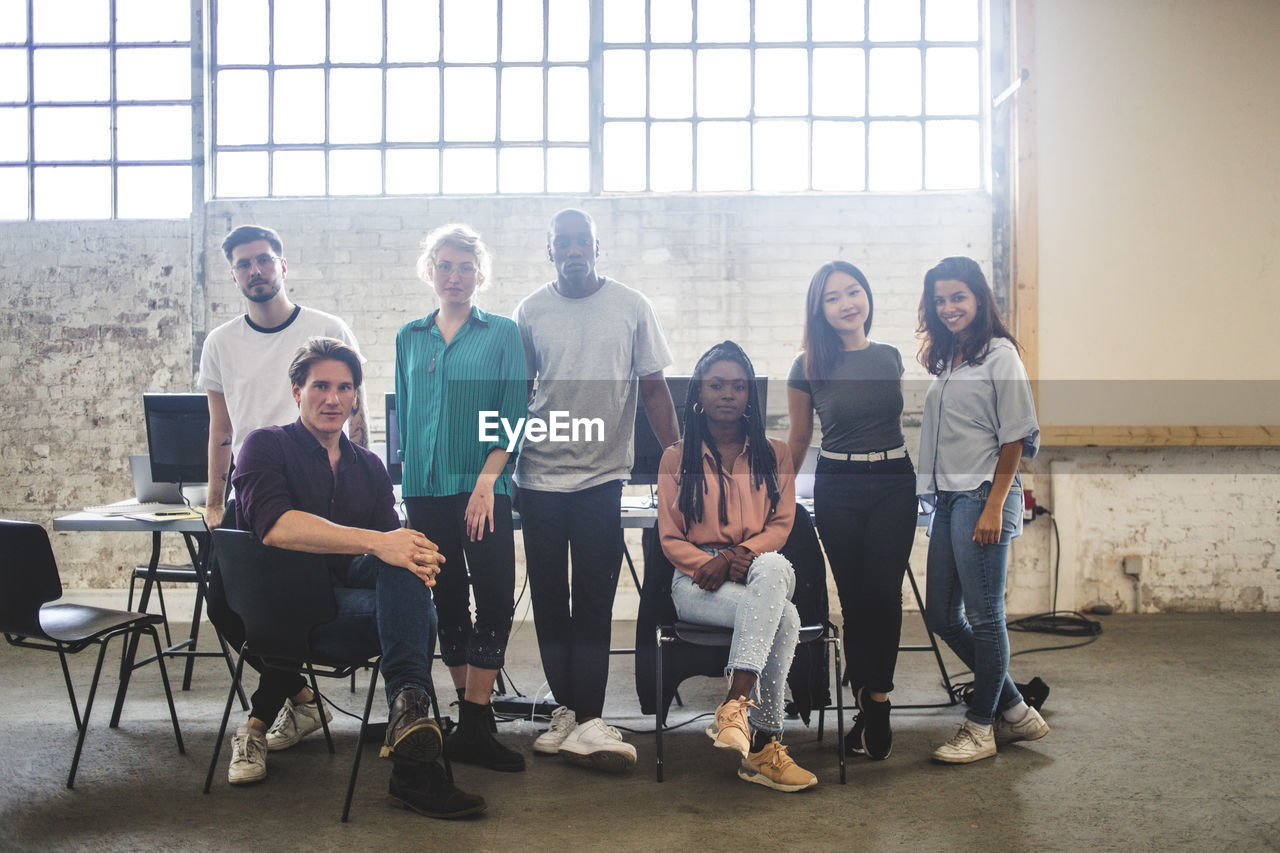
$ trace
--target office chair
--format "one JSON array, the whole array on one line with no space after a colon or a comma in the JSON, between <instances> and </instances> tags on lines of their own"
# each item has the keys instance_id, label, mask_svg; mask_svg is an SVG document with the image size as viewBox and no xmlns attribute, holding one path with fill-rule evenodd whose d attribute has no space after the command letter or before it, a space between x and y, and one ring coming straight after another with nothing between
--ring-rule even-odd
<instances>
[{"instance_id":1,"label":"office chair","mask_svg":"<svg viewBox=\"0 0 1280 853\"><path fill-rule=\"evenodd\" d=\"M141 635L146 634L152 638L179 753L186 753L155 625L161 622L161 616L71 603L53 604L62 594L61 580L47 533L39 524L0 519L0 629L11 646L58 652L78 734L66 787L73 788L108 642L116 636L126 637L126 649L136 644ZM65 655L80 652L91 645L99 645L99 652L88 696L82 714L76 699ZM116 706L123 701L133 669L133 661L129 658L122 669Z\"/></svg>"}]
</instances>

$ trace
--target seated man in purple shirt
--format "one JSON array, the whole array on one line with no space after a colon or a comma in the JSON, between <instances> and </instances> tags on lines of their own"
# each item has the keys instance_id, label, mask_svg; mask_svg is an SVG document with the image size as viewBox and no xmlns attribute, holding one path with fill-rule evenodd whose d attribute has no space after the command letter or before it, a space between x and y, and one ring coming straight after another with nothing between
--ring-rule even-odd
<instances>
[{"instance_id":1,"label":"seated man in purple shirt","mask_svg":"<svg viewBox=\"0 0 1280 853\"><path fill-rule=\"evenodd\" d=\"M357 405L363 370L356 350L333 338L312 338L296 355L288 371L300 418L292 424L255 430L246 437L234 474L237 528L251 531L266 545L324 555L337 602L338 618L313 630L312 642L316 652L350 658L372 657L382 651L381 668L390 710L383 756L395 759L390 782L390 803L431 817L451 818L483 811L486 801L452 786L439 759L443 737L430 713L428 693L437 617L430 591L443 561L433 543L416 531L402 527L395 511L391 481L378 456L350 442L341 430ZM266 729L288 697L298 691L297 676L257 666L261 676L250 720L235 733L228 779L234 785L266 778Z\"/></svg>"}]
</instances>

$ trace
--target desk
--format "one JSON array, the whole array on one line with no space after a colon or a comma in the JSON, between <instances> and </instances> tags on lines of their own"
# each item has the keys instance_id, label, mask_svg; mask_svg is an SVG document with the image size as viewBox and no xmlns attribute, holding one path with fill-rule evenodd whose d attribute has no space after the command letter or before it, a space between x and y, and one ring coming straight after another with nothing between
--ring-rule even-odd
<instances>
[{"instance_id":1,"label":"desk","mask_svg":"<svg viewBox=\"0 0 1280 853\"><path fill-rule=\"evenodd\" d=\"M152 546L147 572L137 609L146 612L159 564L162 533L176 533L182 535L197 576L197 594L189 637L163 650L166 656L187 657L182 689L189 691L195 657L222 656L233 676L235 668L225 644L214 628L220 651L196 651L203 601L207 591L208 532L202 519L188 519L169 521L154 521L124 516L105 516L87 512L79 512L53 519L53 530L60 532L151 532ZM122 692L117 698L110 725L114 727L118 724L124 697ZM150 663L155 656L134 662L134 668ZM135 650L127 649L121 664L130 657ZM248 708L242 689L240 695L242 705Z\"/></svg>"}]
</instances>

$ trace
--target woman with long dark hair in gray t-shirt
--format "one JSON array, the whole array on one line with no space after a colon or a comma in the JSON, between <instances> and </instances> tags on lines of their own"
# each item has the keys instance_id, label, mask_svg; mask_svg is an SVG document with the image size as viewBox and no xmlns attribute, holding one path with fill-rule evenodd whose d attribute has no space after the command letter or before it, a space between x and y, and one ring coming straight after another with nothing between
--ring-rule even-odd
<instances>
[{"instance_id":1,"label":"woman with long dark hair in gray t-shirt","mask_svg":"<svg viewBox=\"0 0 1280 853\"><path fill-rule=\"evenodd\" d=\"M821 422L822 436L814 488L815 520L838 591L843 618L847 676L860 712L845 740L845 751L882 761L891 753L890 701L901 630L902 610L901 589L914 537L917 509L914 469L905 448L901 426L903 362L896 347L868 340L873 314L872 291L863 272L846 261L825 263L811 279L807 300L804 351L795 359L787 383L791 427L789 445L796 469L800 467L812 436L815 410Z\"/></svg>"}]
</instances>

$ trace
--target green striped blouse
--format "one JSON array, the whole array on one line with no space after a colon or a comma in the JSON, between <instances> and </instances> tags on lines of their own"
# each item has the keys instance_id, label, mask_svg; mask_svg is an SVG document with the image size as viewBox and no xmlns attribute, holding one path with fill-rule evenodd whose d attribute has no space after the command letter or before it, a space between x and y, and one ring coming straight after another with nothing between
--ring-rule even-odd
<instances>
[{"instance_id":1,"label":"green striped blouse","mask_svg":"<svg viewBox=\"0 0 1280 853\"><path fill-rule=\"evenodd\" d=\"M471 315L447 345L435 321L438 311L404 325L397 334L395 383L398 422L401 438L402 494L407 497L439 497L471 492L490 450L507 447L505 433L497 427L498 441L480 441L479 412L492 411L513 425L527 414L527 377L523 347L516 324L508 318L487 313L473 306ZM505 470L495 483L494 494L511 495L510 476Z\"/></svg>"}]
</instances>

